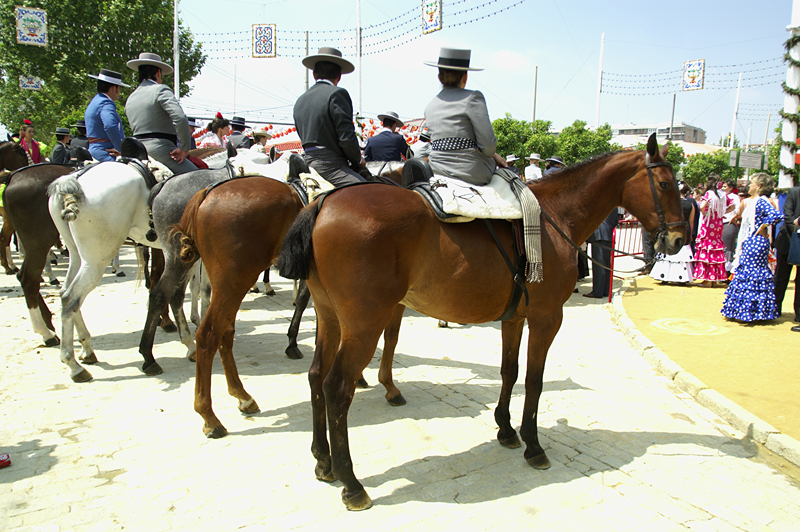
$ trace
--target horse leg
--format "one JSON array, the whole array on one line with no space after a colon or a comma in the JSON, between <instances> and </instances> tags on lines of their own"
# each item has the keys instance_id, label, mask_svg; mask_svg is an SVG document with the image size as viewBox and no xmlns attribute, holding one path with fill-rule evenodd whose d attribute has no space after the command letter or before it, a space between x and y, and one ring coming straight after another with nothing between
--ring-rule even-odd
<instances>
[{"instance_id":1,"label":"horse leg","mask_svg":"<svg viewBox=\"0 0 800 532\"><path fill-rule=\"evenodd\" d=\"M50 256L54 256L52 251L48 251L48 255L47 259L44 264L43 271L47 275L49 284L52 286L59 286L59 282L54 274L50 265L50 261L49 260Z\"/></svg>"},{"instance_id":2,"label":"horse leg","mask_svg":"<svg viewBox=\"0 0 800 532\"><path fill-rule=\"evenodd\" d=\"M395 351L399 336L399 332L405 307L404 305L397 305L390 321L384 332L384 346L379 369L378 378L379 382L385 387L386 391L385 398L392 406L401 406L406 404L406 401L399 389L394 385L392 373L392 367Z\"/></svg>"},{"instance_id":3,"label":"horse leg","mask_svg":"<svg viewBox=\"0 0 800 532\"><path fill-rule=\"evenodd\" d=\"M183 307L186 291L187 280L184 273L184 278L170 301L170 305L178 328L180 339L187 349L186 358L194 363L196 356L196 347L193 335L188 326Z\"/></svg>"},{"instance_id":4,"label":"horse leg","mask_svg":"<svg viewBox=\"0 0 800 532\"><path fill-rule=\"evenodd\" d=\"M550 462L539 442L537 424L538 406L543 386L543 375L546 357L549 349L560 327L563 316L563 308L559 305L556 310L545 316L541 314L534 320L528 319L529 327L529 334L526 381L525 386L526 392L520 433L527 446L524 456L529 465L537 469L546 469L550 467ZM530 323L535 323L535 331Z\"/></svg>"},{"instance_id":5,"label":"horse leg","mask_svg":"<svg viewBox=\"0 0 800 532\"><path fill-rule=\"evenodd\" d=\"M90 342L91 336L84 322L80 309L78 309L74 316L74 324L78 340L82 347L82 350L78 358L82 362L89 364L96 364L98 361L92 347Z\"/></svg>"},{"instance_id":6,"label":"horse leg","mask_svg":"<svg viewBox=\"0 0 800 532\"><path fill-rule=\"evenodd\" d=\"M149 274L149 288L155 287L164 273L165 269L165 260L163 250L154 248L150 254L150 258L151 266ZM168 309L165 303L161 314L160 327L166 332L176 332L178 329L171 319L169 315Z\"/></svg>"},{"instance_id":7,"label":"horse leg","mask_svg":"<svg viewBox=\"0 0 800 532\"><path fill-rule=\"evenodd\" d=\"M40 283L41 275L46 259L46 250L34 249L27 255L17 276L22 287L31 320L31 324L35 333L40 334L43 338L45 346L52 347L60 345L60 339L55 333L55 329L52 322L52 314L46 304L40 292Z\"/></svg>"},{"instance_id":8,"label":"horse leg","mask_svg":"<svg viewBox=\"0 0 800 532\"><path fill-rule=\"evenodd\" d=\"M194 324L199 326L201 319L198 310L199 291L200 277L201 261L197 261L192 267L189 274L190 278L189 282L190 298L191 308L190 319Z\"/></svg>"},{"instance_id":9,"label":"horse leg","mask_svg":"<svg viewBox=\"0 0 800 532\"><path fill-rule=\"evenodd\" d=\"M200 314L203 318L209 310L211 298L211 284L205 269L201 267L200 270L199 284L200 304Z\"/></svg>"},{"instance_id":10,"label":"horse leg","mask_svg":"<svg viewBox=\"0 0 800 532\"><path fill-rule=\"evenodd\" d=\"M336 480L332 468L331 452L327 436L326 397L323 388L323 383L329 372L340 338L339 322L334 312L328 307L323 307L318 300L316 304L317 323L316 345L312 363L309 369L308 377L311 390L312 418L312 442L311 451L317 462L315 466L315 475L318 480L332 482Z\"/></svg>"},{"instance_id":11,"label":"horse leg","mask_svg":"<svg viewBox=\"0 0 800 532\"><path fill-rule=\"evenodd\" d=\"M88 334L79 311L86 296L99 282L102 275L102 270L96 267L92 268L87 264L83 264L76 274L70 280L70 276L74 260L79 260L77 249L71 251L70 266L68 270L68 281L67 288L61 294L62 308L62 338L60 358L62 362L69 367L71 379L75 382L85 382L92 379L92 375L75 360L74 351L74 327L77 325L83 329L79 331L79 339L86 349L84 341L88 342Z\"/></svg>"},{"instance_id":12,"label":"horse leg","mask_svg":"<svg viewBox=\"0 0 800 532\"><path fill-rule=\"evenodd\" d=\"M0 229L0 263L3 267L7 275L15 274L19 271L13 264L13 260L11 257L11 252L10 248L11 238L14 232L14 226L3 212L3 226L1 231Z\"/></svg>"},{"instance_id":13,"label":"horse leg","mask_svg":"<svg viewBox=\"0 0 800 532\"><path fill-rule=\"evenodd\" d=\"M268 267L264 272L263 276L263 280L265 287L265 295L272 296L276 295L276 293L270 284L269 273L270 269Z\"/></svg>"},{"instance_id":14,"label":"horse leg","mask_svg":"<svg viewBox=\"0 0 800 532\"><path fill-rule=\"evenodd\" d=\"M228 393L239 400L238 408L243 415L257 414L260 410L256 402L244 388L240 378L233 354L232 349L235 331L235 313L233 319L222 337L219 351L228 387Z\"/></svg>"},{"instance_id":15,"label":"horse leg","mask_svg":"<svg viewBox=\"0 0 800 532\"><path fill-rule=\"evenodd\" d=\"M307 307L310 299L310 292L305 281L300 281L300 290L288 332L289 341L289 345L285 351L286 355L292 359L300 359L304 357L297 345L297 338L303 313Z\"/></svg>"},{"instance_id":16,"label":"horse leg","mask_svg":"<svg viewBox=\"0 0 800 532\"><path fill-rule=\"evenodd\" d=\"M499 428L497 435L498 441L503 445L510 448L517 448L521 446L519 438L510 423L510 401L513 389L518 377L519 366L518 362L522 331L525 322L524 315L518 314L509 320L501 323L502 347L501 378L502 378L501 392L494 416Z\"/></svg>"}]
</instances>

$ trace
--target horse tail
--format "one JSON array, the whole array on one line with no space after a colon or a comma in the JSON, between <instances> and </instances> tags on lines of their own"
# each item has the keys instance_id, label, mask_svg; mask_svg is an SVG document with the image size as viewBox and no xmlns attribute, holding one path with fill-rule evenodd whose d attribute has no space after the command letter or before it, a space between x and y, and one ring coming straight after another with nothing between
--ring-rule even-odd
<instances>
[{"instance_id":1,"label":"horse tail","mask_svg":"<svg viewBox=\"0 0 800 532\"><path fill-rule=\"evenodd\" d=\"M315 202L305 208L301 211L285 237L277 265L280 275L285 278L300 280L308 279L311 262L313 258L312 233L319 211L319 203Z\"/></svg>"},{"instance_id":2,"label":"horse tail","mask_svg":"<svg viewBox=\"0 0 800 532\"><path fill-rule=\"evenodd\" d=\"M177 235L179 239L180 249L180 260L186 264L191 264L197 260L199 256L195 241L196 235L196 225L199 208L203 201L206 195L206 190L203 189L192 196L185 208L182 216L180 222L171 229L168 239L171 240Z\"/></svg>"},{"instance_id":3,"label":"horse tail","mask_svg":"<svg viewBox=\"0 0 800 532\"><path fill-rule=\"evenodd\" d=\"M74 221L77 217L80 211L80 204L85 201L85 194L76 177L68 175L56 180L48 186L48 196L55 199L61 207L61 211L60 215L62 219L68 222Z\"/></svg>"}]
</instances>

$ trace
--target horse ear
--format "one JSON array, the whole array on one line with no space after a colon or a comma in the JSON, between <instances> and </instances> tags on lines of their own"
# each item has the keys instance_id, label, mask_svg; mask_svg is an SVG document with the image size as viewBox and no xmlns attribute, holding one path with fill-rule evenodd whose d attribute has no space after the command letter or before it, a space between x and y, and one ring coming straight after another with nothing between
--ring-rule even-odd
<instances>
[{"instance_id":1,"label":"horse ear","mask_svg":"<svg viewBox=\"0 0 800 532\"><path fill-rule=\"evenodd\" d=\"M663 145L660 149L660 152L662 159L666 160L666 157L668 152L671 145L671 142L667 142L667 143Z\"/></svg>"},{"instance_id":2,"label":"horse ear","mask_svg":"<svg viewBox=\"0 0 800 532\"><path fill-rule=\"evenodd\" d=\"M651 159L655 158L655 157L658 152L658 146L655 132L649 138L647 144L647 153Z\"/></svg>"}]
</instances>

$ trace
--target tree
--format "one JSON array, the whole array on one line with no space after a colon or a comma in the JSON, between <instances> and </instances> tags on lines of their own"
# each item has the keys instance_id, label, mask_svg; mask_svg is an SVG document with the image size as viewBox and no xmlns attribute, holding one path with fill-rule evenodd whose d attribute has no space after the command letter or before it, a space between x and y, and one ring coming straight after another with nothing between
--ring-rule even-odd
<instances>
[{"instance_id":1,"label":"tree","mask_svg":"<svg viewBox=\"0 0 800 532\"><path fill-rule=\"evenodd\" d=\"M37 139L46 138L57 127L73 123L66 118L82 112L96 92L96 81L86 74L97 74L102 67L123 73L123 82L136 87L137 74L126 67L126 62L145 51L158 54L169 62L172 57L173 27L173 0L83 0L79 2L65 2L61 0L34 0L26 3L30 6L46 9L48 17L49 46L45 47L16 44L15 6L19 0L0 0L1 17L0 32L0 122L10 131L18 130L24 118L31 119L37 129ZM181 96L189 94L189 83L200 71L206 60L201 48L188 30L179 26ZM24 90L19 88L19 76L35 76L43 80L43 89L38 91ZM132 89L124 89L119 103L123 105ZM165 84L172 85L172 74L163 79Z\"/></svg>"},{"instance_id":2,"label":"tree","mask_svg":"<svg viewBox=\"0 0 800 532\"><path fill-rule=\"evenodd\" d=\"M520 157L528 156L532 153L538 153L544 158L552 156L555 152L555 138L550 131L552 125L550 121L540 120L530 122L513 119L507 112L504 118L495 120L492 124L495 134L498 140L497 153L506 156L514 154Z\"/></svg>"},{"instance_id":3,"label":"tree","mask_svg":"<svg viewBox=\"0 0 800 532\"><path fill-rule=\"evenodd\" d=\"M607 123L596 130L587 129L586 122L577 119L572 125L563 128L556 139L556 154L560 156L567 165L587 159L592 156L620 150L621 146L610 142L612 136L611 127Z\"/></svg>"},{"instance_id":4,"label":"tree","mask_svg":"<svg viewBox=\"0 0 800 532\"><path fill-rule=\"evenodd\" d=\"M670 143L670 147L667 154L666 161L667 162L672 165L673 170L676 175L687 160L683 148L679 145ZM646 150L646 144L641 142L636 145L635 150Z\"/></svg>"},{"instance_id":5,"label":"tree","mask_svg":"<svg viewBox=\"0 0 800 532\"><path fill-rule=\"evenodd\" d=\"M682 169L684 181L693 186L704 184L711 173L715 173L719 175L722 180L733 178L733 172L729 165L729 152L726 150L719 150L712 154L697 154L689 156L685 167Z\"/></svg>"}]
</instances>

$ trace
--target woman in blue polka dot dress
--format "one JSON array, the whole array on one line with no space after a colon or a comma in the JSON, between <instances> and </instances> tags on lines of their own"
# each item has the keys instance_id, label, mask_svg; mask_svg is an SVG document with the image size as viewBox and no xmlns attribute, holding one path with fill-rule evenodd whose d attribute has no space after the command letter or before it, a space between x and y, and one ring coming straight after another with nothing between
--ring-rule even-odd
<instances>
[{"instance_id":1,"label":"woman in blue polka dot dress","mask_svg":"<svg viewBox=\"0 0 800 532\"><path fill-rule=\"evenodd\" d=\"M752 199L742 218L752 217L748 236L740 234L738 238L746 238L743 244L739 264L734 272L734 277L725 293L725 299L721 312L726 318L747 322L759 320L771 320L778 317L774 293L774 276L768 265L768 254L770 246L768 227L781 221L783 217L780 212L773 207L767 198L773 192L774 184L771 175L759 173L751 177L749 192Z\"/></svg>"}]
</instances>

